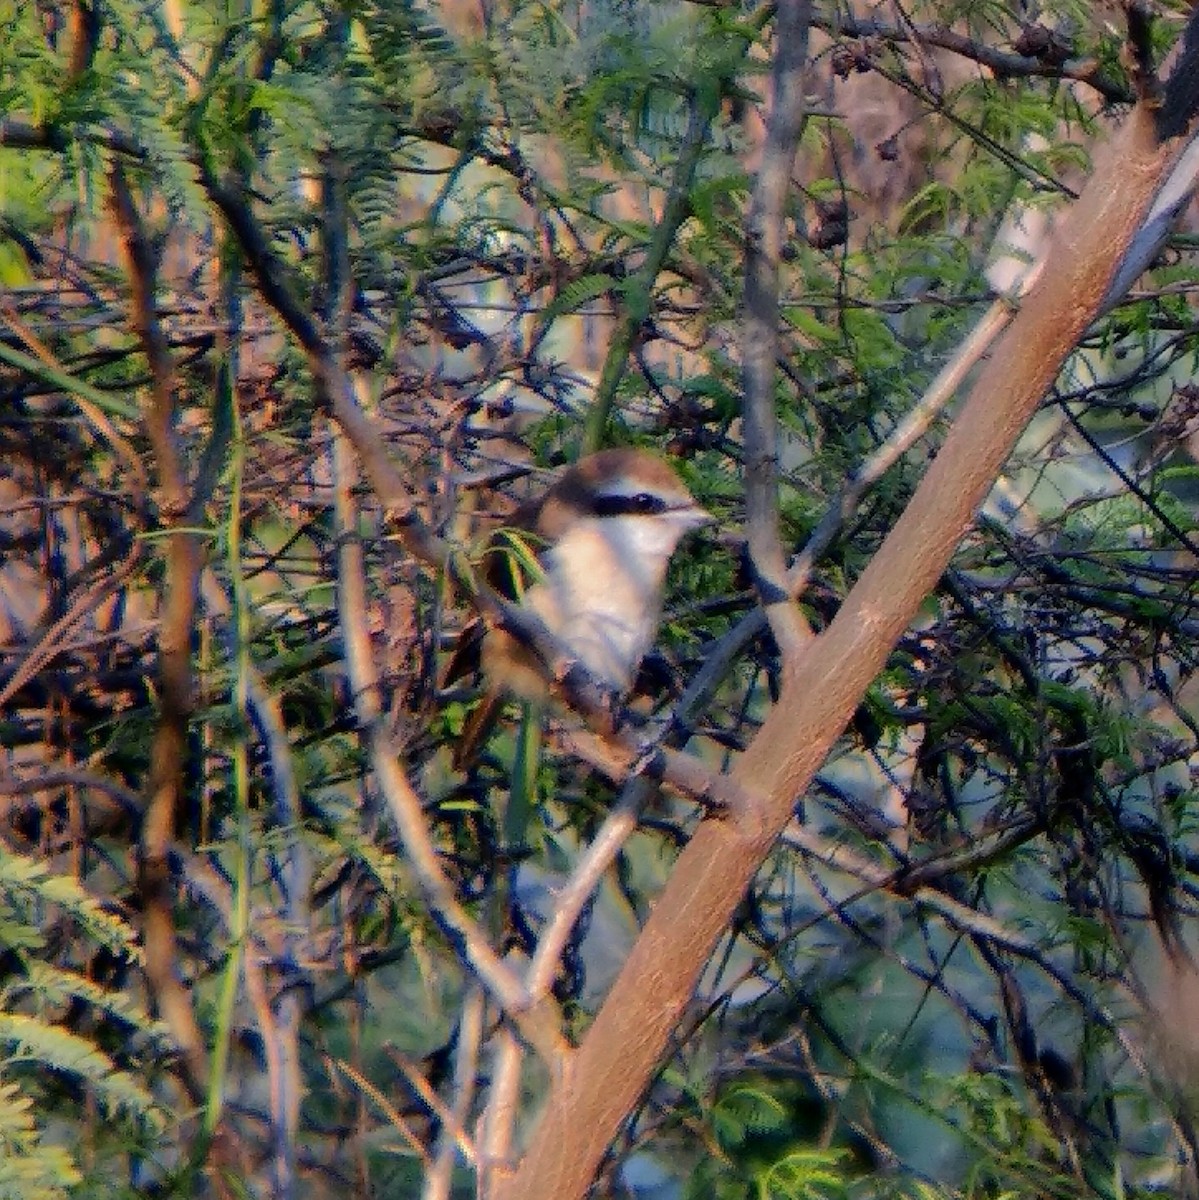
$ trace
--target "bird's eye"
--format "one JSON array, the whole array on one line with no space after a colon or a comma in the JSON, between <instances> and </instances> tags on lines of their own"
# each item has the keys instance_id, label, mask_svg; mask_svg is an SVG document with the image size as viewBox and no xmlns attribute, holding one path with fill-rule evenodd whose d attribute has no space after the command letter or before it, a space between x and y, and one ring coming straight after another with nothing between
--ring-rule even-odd
<instances>
[{"instance_id":1,"label":"bird's eye","mask_svg":"<svg viewBox=\"0 0 1199 1200\"><path fill-rule=\"evenodd\" d=\"M663 511L666 506L660 496L644 492L630 495L625 494L598 496L595 501L595 513L601 517L653 514Z\"/></svg>"}]
</instances>

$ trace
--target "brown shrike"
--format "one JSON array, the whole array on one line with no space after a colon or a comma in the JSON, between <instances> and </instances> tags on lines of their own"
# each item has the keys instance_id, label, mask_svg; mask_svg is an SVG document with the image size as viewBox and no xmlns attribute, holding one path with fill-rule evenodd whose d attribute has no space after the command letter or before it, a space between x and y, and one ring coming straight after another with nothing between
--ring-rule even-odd
<instances>
[{"instance_id":1,"label":"brown shrike","mask_svg":"<svg viewBox=\"0 0 1199 1200\"><path fill-rule=\"evenodd\" d=\"M541 574L520 595L515 585L512 554L499 554L499 570L488 568L488 582L535 614L592 679L620 696L631 690L641 661L654 641L660 621L667 564L684 534L712 520L665 461L642 449L619 448L591 454L567 469L541 497L518 510L508 527L529 533ZM476 622L466 630L446 674L447 681L466 674L476 653L489 689L468 721L453 754L458 768L474 759L500 710L505 693L534 702L547 698L548 686L534 656L505 630Z\"/></svg>"}]
</instances>

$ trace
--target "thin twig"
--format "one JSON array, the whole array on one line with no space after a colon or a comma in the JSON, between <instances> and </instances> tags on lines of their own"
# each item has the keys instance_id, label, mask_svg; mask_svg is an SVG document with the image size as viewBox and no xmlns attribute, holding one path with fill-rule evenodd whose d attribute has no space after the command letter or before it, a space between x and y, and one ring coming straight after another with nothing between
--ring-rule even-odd
<instances>
[{"instance_id":1,"label":"thin twig","mask_svg":"<svg viewBox=\"0 0 1199 1200\"><path fill-rule=\"evenodd\" d=\"M719 110L720 94L715 87L696 89L691 98L687 127L664 202L662 215L655 228L643 264L629 285L609 346L596 390L587 413L584 450L593 451L602 448L617 389L626 369L630 352L651 311L654 287L678 231L690 212L690 199L695 178L705 150L711 125Z\"/></svg>"},{"instance_id":2,"label":"thin twig","mask_svg":"<svg viewBox=\"0 0 1199 1200\"><path fill-rule=\"evenodd\" d=\"M267 1049L272 1129L276 1134L277 1154L295 1146L303 1085L299 1048L300 1025L303 1014L302 963L312 959L312 922L310 906L312 860L303 838L299 787L279 698L270 691L254 663L245 663L248 706L267 753L277 824L284 845L282 935L272 957L283 978L276 1003L278 1014L259 1005L260 1031ZM231 606L212 572L206 570L203 581L204 600L209 611L228 620ZM246 962L249 973L251 957L247 952Z\"/></svg>"},{"instance_id":3,"label":"thin twig","mask_svg":"<svg viewBox=\"0 0 1199 1200\"><path fill-rule=\"evenodd\" d=\"M361 1094L374 1103L386 1117L391 1125L398 1133L421 1161L427 1164L429 1160L429 1154L422 1141L412 1130L404 1117L380 1090L356 1069L343 1060L326 1056L326 1064L331 1074L334 1070L341 1073L354 1084Z\"/></svg>"},{"instance_id":4,"label":"thin twig","mask_svg":"<svg viewBox=\"0 0 1199 1200\"><path fill-rule=\"evenodd\" d=\"M465 1130L477 1090L479 1053L482 1042L486 1009L486 997L482 988L472 981L461 1004L453 1069L453 1101L448 1111L441 1114L441 1127L432 1167L426 1172L421 1200L450 1200L455 1147L460 1150L468 1162L477 1162L475 1147ZM432 1099L440 1105L440 1099L433 1091Z\"/></svg>"},{"instance_id":5,"label":"thin twig","mask_svg":"<svg viewBox=\"0 0 1199 1200\"><path fill-rule=\"evenodd\" d=\"M474 1163L476 1159L476 1150L462 1125L433 1089L418 1066L392 1045L384 1048L388 1056L401 1071L409 1085L421 1100L440 1121L452 1144L456 1145L470 1163ZM483 996L479 989L474 989L474 996Z\"/></svg>"},{"instance_id":6,"label":"thin twig","mask_svg":"<svg viewBox=\"0 0 1199 1200\"><path fill-rule=\"evenodd\" d=\"M833 36L868 39L900 44L917 40L921 44L947 50L990 69L998 79L1032 77L1075 80L1092 88L1110 103L1132 104L1136 98L1133 92L1119 81L1105 74L1095 58L1074 56L1061 63L1002 50L975 40L942 24L909 24L906 28L876 19L856 17L837 9L829 15L815 14L811 24Z\"/></svg>"},{"instance_id":7,"label":"thin twig","mask_svg":"<svg viewBox=\"0 0 1199 1200\"><path fill-rule=\"evenodd\" d=\"M526 978L526 987L532 997L548 993L561 956L580 914L624 844L636 830L639 816L644 806L648 781L641 780L640 785L625 789L625 794L609 813L576 864L567 883L555 892L553 913L540 935Z\"/></svg>"}]
</instances>

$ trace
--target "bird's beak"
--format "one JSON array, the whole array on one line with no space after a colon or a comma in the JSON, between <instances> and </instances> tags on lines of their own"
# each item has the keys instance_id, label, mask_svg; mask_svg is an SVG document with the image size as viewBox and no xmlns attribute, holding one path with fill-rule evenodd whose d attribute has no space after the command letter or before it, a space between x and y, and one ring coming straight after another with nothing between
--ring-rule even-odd
<instances>
[{"instance_id":1,"label":"bird's beak","mask_svg":"<svg viewBox=\"0 0 1199 1200\"><path fill-rule=\"evenodd\" d=\"M693 504L687 507L675 510L673 515L688 529L698 528L714 522L715 518L710 512L698 505Z\"/></svg>"}]
</instances>

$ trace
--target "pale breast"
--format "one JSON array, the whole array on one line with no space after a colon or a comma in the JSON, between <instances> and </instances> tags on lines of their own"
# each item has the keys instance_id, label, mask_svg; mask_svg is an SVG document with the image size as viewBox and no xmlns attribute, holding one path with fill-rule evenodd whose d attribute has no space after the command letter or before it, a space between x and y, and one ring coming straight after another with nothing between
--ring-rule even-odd
<instances>
[{"instance_id":1,"label":"pale breast","mask_svg":"<svg viewBox=\"0 0 1199 1200\"><path fill-rule=\"evenodd\" d=\"M545 578L532 588L525 600L593 676L617 690L626 691L632 686L638 666L653 641L659 620L662 584L666 567L666 558L637 552L641 547L629 543L638 532L621 521L583 522L544 556Z\"/></svg>"}]
</instances>

